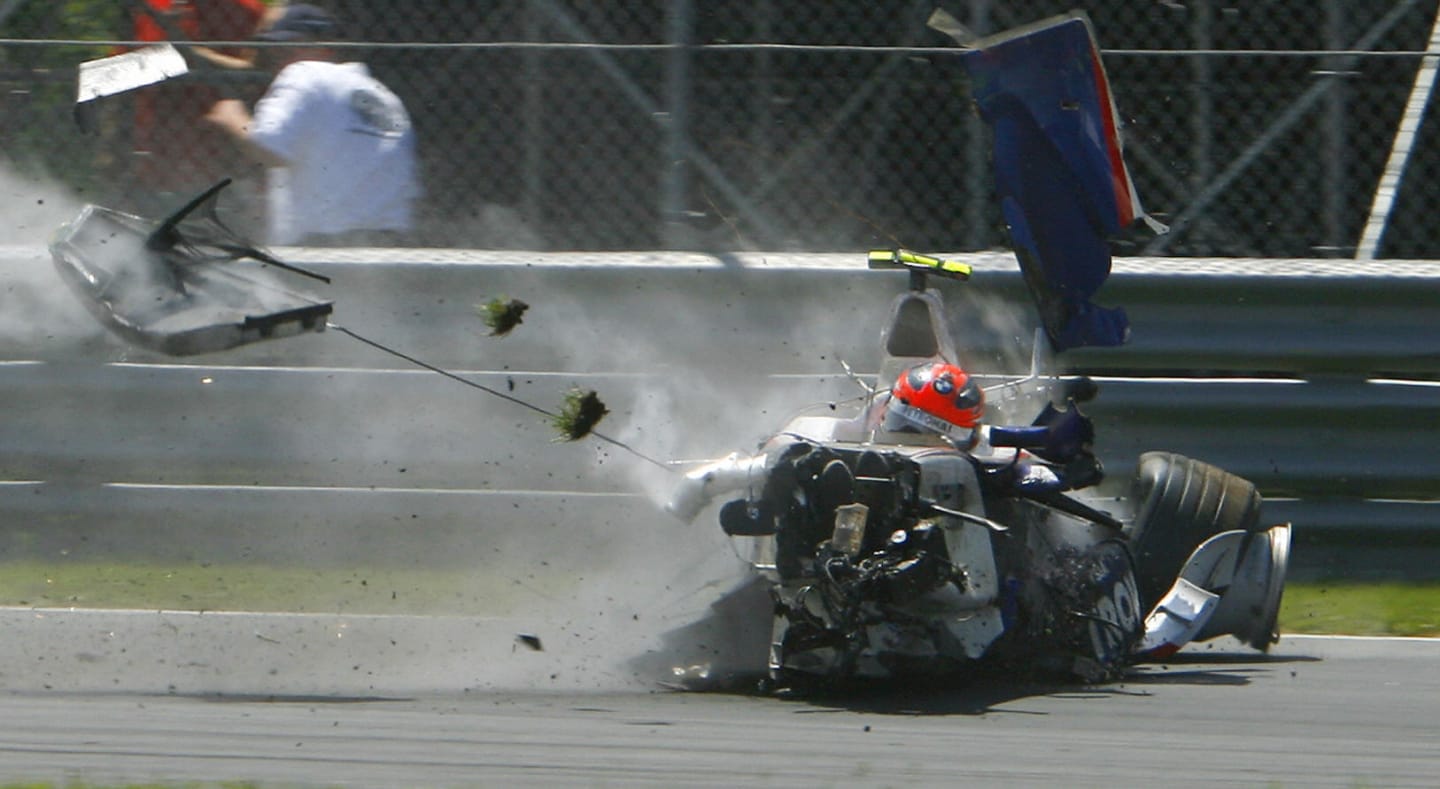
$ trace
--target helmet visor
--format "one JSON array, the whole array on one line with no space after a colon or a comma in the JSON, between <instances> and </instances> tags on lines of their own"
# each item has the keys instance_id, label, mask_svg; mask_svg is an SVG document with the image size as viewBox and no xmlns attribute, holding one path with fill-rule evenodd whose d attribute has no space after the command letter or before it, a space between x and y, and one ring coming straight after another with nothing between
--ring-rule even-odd
<instances>
[{"instance_id":1,"label":"helmet visor","mask_svg":"<svg viewBox=\"0 0 1440 789\"><path fill-rule=\"evenodd\" d=\"M983 393L981 389L973 378L968 378L966 382L954 395L953 402L957 408L968 410L983 404Z\"/></svg>"}]
</instances>

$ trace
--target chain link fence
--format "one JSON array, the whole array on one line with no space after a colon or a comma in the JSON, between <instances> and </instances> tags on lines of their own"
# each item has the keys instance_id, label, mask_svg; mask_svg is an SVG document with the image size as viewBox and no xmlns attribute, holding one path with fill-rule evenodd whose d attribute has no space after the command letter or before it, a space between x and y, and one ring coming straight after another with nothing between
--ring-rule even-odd
<instances>
[{"instance_id":1,"label":"chain link fence","mask_svg":"<svg viewBox=\"0 0 1440 789\"><path fill-rule=\"evenodd\" d=\"M1038 0L668 0L435 0L423 3L336 0L328 5L350 26L349 58L363 60L407 102L419 134L425 194L417 243L438 246L586 250L661 249L847 251L896 244L939 252L1004 247L1007 239L992 197L988 132L973 112L951 42L925 25L937 3L980 35L1070 10L1076 3ZM1373 252L1387 258L1440 258L1440 224L1429 220L1439 202L1440 124L1425 89L1436 13L1434 0L1098 0L1083 4L1097 31L1122 117L1131 171L1147 208L1174 227L1171 235L1116 238L1116 253L1197 256L1353 257ZM226 205L257 222L259 173L197 121L206 103L223 94L256 99L267 82L260 73L199 74L101 101L93 118L74 117L75 65L135 39L134 0L0 0L0 147L11 168L62 181L89 199L141 211L168 205L223 174L240 180ZM184 0L147 2L188 14ZM222 0L190 0L196 9Z\"/></svg>"}]
</instances>

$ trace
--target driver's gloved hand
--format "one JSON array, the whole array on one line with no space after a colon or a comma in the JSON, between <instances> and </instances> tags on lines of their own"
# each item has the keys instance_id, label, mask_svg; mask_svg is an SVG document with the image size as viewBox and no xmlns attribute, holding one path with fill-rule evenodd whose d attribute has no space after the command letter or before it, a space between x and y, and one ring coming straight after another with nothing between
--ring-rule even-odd
<instances>
[{"instance_id":1,"label":"driver's gloved hand","mask_svg":"<svg viewBox=\"0 0 1440 789\"><path fill-rule=\"evenodd\" d=\"M1078 405L1071 399L1063 411L1048 403L1032 424L1046 427L1044 445L1033 450L1039 456L1048 461L1059 464L1066 464L1083 454L1089 454L1089 449L1094 439L1093 422L1080 411Z\"/></svg>"},{"instance_id":2,"label":"driver's gloved hand","mask_svg":"<svg viewBox=\"0 0 1440 789\"><path fill-rule=\"evenodd\" d=\"M1088 451L1083 451L1066 463L1061 474L1065 488L1071 490L1092 486L1100 483L1104 477L1103 467L1099 459Z\"/></svg>"}]
</instances>

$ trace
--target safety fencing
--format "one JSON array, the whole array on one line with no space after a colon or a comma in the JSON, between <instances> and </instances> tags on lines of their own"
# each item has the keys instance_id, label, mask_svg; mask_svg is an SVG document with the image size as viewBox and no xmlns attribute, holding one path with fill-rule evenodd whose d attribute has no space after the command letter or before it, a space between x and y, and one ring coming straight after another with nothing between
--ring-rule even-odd
<instances>
[{"instance_id":1,"label":"safety fencing","mask_svg":"<svg viewBox=\"0 0 1440 789\"><path fill-rule=\"evenodd\" d=\"M1440 155L1431 91L1440 49L1430 0L1270 0L1260 3L1033 0L876 3L872 0L596 3L591 0L445 0L417 5L386 0L336 0L330 4L350 25L346 56L364 60L409 106L419 135L425 191L418 243L487 248L861 251L872 246L979 250L1004 244L1004 229L992 197L987 132L975 114L950 41L925 24L936 5L946 6L974 33L982 36L1082 6L1092 17L1125 127L1126 153L1141 198L1175 232L1120 241L1121 255L1440 258L1440 227L1434 222ZM208 102L223 94L255 100L268 78L259 72L205 72L100 102L85 125L75 123L75 69L79 62L109 54L147 29L139 2L8 0L0 2L0 156L26 172L52 175L104 203L148 213L225 175L237 177L252 227L258 223L260 174L200 121ZM179 19L240 0L188 3L147 0L152 8L175 8Z\"/></svg>"},{"instance_id":2,"label":"safety fencing","mask_svg":"<svg viewBox=\"0 0 1440 789\"><path fill-rule=\"evenodd\" d=\"M860 393L840 361L863 373L879 368L879 331L892 297L906 288L904 274L864 270L864 255L736 256L285 250L284 257L332 275L336 324L507 395L554 411L571 388L595 390L611 411L598 429L612 439L564 443L542 415L402 362L335 330L179 361L135 351L102 334L78 306L17 284L0 293L5 313L33 317L32 332L10 337L0 359L0 548L4 555L121 555L215 561L465 563L490 550L497 535L549 535L580 552L600 550L616 529L680 529L658 509L670 474L658 464L748 450L806 403L837 403ZM1411 261L1379 277L1371 267L1332 261L1129 259L1119 262L1099 301L1124 305L1132 320L1133 340L1123 348L1074 351L1057 360L1062 371L1094 375L1101 394L1084 408L1097 420L1097 452L1121 489L1140 452L1162 448L1205 460L1253 480L1266 496L1265 518L1295 522L1297 576L1433 578L1440 561L1440 453L1433 449L1440 409L1440 264ZM1028 363L1031 309L1009 255L981 255L970 283L940 283L967 366L990 373L1021 372ZM506 337L491 336L476 306L501 295L530 303L522 324Z\"/></svg>"}]
</instances>

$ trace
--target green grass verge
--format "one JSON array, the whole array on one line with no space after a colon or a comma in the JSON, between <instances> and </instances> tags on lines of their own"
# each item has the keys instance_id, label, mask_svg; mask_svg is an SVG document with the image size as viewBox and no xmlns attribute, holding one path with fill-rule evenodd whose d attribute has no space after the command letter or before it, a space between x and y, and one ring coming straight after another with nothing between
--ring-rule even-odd
<instances>
[{"instance_id":1,"label":"green grass verge","mask_svg":"<svg viewBox=\"0 0 1440 789\"><path fill-rule=\"evenodd\" d=\"M1296 633L1440 637L1440 583L1411 583L1332 582L1328 583L1287 583L1278 623L1282 633Z\"/></svg>"},{"instance_id":2,"label":"green grass verge","mask_svg":"<svg viewBox=\"0 0 1440 789\"><path fill-rule=\"evenodd\" d=\"M50 564L32 561L0 562L0 605L27 607L71 607L221 611L288 611L302 613L508 615L549 600L564 599L577 582L573 575L543 565L517 574L501 570L322 569L244 565L124 565L72 562Z\"/></svg>"},{"instance_id":3,"label":"green grass verge","mask_svg":"<svg viewBox=\"0 0 1440 789\"><path fill-rule=\"evenodd\" d=\"M504 615L520 612L543 602L565 599L578 581L571 573L543 566L517 575L494 569L441 570L280 568L246 565L128 565L15 561L0 564L0 605L28 607L77 607L236 611L290 611L308 613ZM1279 619L1281 633L1419 636L1440 636L1440 583L1384 583L1330 582L1287 584Z\"/></svg>"}]
</instances>

